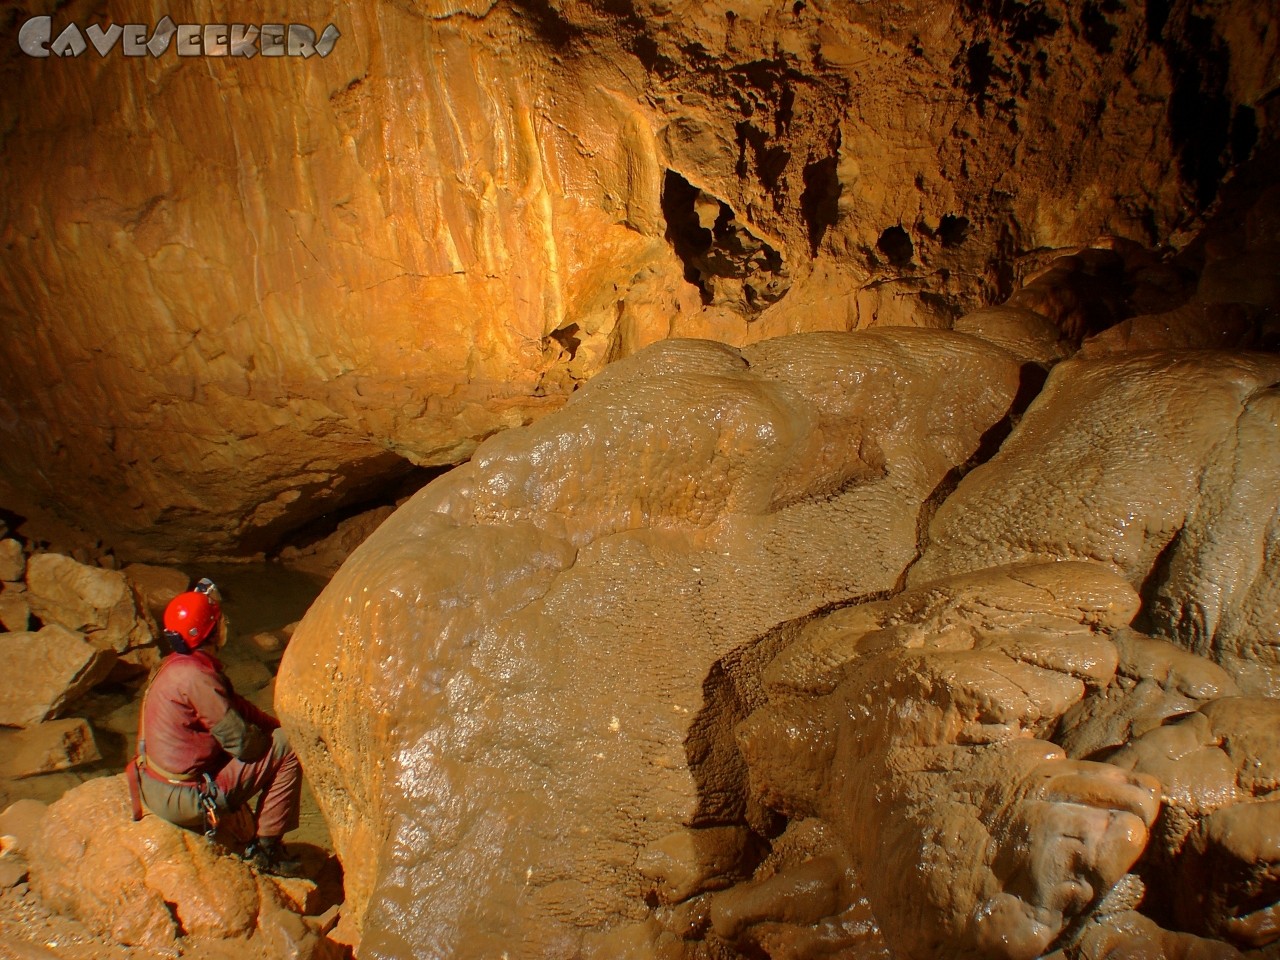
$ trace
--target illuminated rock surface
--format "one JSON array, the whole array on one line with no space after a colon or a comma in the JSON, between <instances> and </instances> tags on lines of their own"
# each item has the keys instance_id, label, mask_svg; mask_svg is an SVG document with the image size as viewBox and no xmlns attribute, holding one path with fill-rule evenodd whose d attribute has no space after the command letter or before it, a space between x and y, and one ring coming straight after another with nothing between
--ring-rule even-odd
<instances>
[{"instance_id":1,"label":"illuminated rock surface","mask_svg":"<svg viewBox=\"0 0 1280 960\"><path fill-rule=\"evenodd\" d=\"M749 709L735 678L748 670L729 658L779 621L891 589L916 555L921 509L1008 412L1019 383L1013 357L962 334L899 330L853 334L806 334L739 350L703 342L663 343L609 368L558 414L484 444L470 464L431 484L390 518L353 555L302 621L281 664L277 698L343 857L350 915L361 918L369 956L489 955L521 943L528 957L614 947L592 940L611 928L644 921L654 883L636 863L679 848L685 826L764 825L771 816L749 801L731 726ZM695 864L656 885L698 891L707 868ZM738 870L745 854L730 849L710 859Z\"/></svg>"}]
</instances>

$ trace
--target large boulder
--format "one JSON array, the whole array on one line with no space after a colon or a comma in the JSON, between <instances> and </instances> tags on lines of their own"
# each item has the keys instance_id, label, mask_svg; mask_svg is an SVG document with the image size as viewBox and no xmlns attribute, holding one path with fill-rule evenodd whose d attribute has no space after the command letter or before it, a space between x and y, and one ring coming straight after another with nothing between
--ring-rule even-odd
<instances>
[{"instance_id":1,"label":"large boulder","mask_svg":"<svg viewBox=\"0 0 1280 960\"><path fill-rule=\"evenodd\" d=\"M49 908L83 923L94 933L118 944L191 951L193 942L240 940L239 951L273 957L311 958L319 940L287 906L291 899L274 878L255 873L246 863L199 834L176 827L149 813L134 823L126 780L121 776L92 779L68 792L45 811L38 833L23 852L29 861L31 887Z\"/></svg>"},{"instance_id":2,"label":"large boulder","mask_svg":"<svg viewBox=\"0 0 1280 960\"><path fill-rule=\"evenodd\" d=\"M70 557L52 553L34 555L28 563L26 598L32 612L46 624L56 624L83 634L91 644L125 658L153 665L156 627L149 615L139 607L129 580L122 572L83 564Z\"/></svg>"},{"instance_id":3,"label":"large boulder","mask_svg":"<svg viewBox=\"0 0 1280 960\"><path fill-rule=\"evenodd\" d=\"M122 572L134 591L141 609L146 611L157 624L162 624L164 610L173 598L187 589L192 579L179 569L139 563L133 563L124 567Z\"/></svg>"},{"instance_id":4,"label":"large boulder","mask_svg":"<svg viewBox=\"0 0 1280 960\"><path fill-rule=\"evenodd\" d=\"M81 717L48 721L16 731L0 730L0 778L19 778L63 770L99 760L100 756L91 725Z\"/></svg>"},{"instance_id":5,"label":"large boulder","mask_svg":"<svg viewBox=\"0 0 1280 960\"><path fill-rule=\"evenodd\" d=\"M1280 695L1280 653L1276 646L1280 599L1280 393L1273 385L1280 376L1280 360L1264 354L1231 355L1212 351L1152 351L1062 362L1056 366L1019 425L992 460L968 474L931 520L926 550L908 575L912 584L990 565L1020 560L1089 559L1110 565L1144 594L1143 627L1223 664L1246 692Z\"/></svg>"},{"instance_id":6,"label":"large boulder","mask_svg":"<svg viewBox=\"0 0 1280 960\"><path fill-rule=\"evenodd\" d=\"M87 642L82 635L52 624L36 632L27 631L0 635L0 657L8 674L8 680L0 685L0 725L27 726L58 717L73 703L109 674L116 660L115 654Z\"/></svg>"},{"instance_id":7,"label":"large boulder","mask_svg":"<svg viewBox=\"0 0 1280 960\"><path fill-rule=\"evenodd\" d=\"M610 367L559 413L486 442L469 464L434 482L397 511L352 555L300 624L281 665L277 700L345 863L349 915L363 919L363 948L373 956L567 955L592 947L592 935L644 919L656 890L698 885L644 871L694 848L678 838L685 829L756 823L769 816L746 802L745 770L731 739L732 718L742 715L726 657L780 620L892 588L915 557L922 514L1005 418L1019 387L1019 361L1005 352L959 333L895 331L791 336L741 350L701 341L663 343ZM727 877L752 868L746 830L715 835L714 872Z\"/></svg>"}]
</instances>

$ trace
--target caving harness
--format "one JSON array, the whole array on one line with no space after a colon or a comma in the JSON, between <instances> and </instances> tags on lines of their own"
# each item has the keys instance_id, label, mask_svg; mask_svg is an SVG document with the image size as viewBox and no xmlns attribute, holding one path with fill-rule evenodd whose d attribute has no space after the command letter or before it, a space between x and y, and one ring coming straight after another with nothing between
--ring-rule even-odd
<instances>
[{"instance_id":1,"label":"caving harness","mask_svg":"<svg viewBox=\"0 0 1280 960\"><path fill-rule=\"evenodd\" d=\"M133 820L137 823L144 815L141 794L140 776L144 771L149 777L172 786L196 789L200 792L199 801L203 814L205 827L204 836L212 841L217 831L219 823L216 799L219 791L213 777L206 772L196 776L184 778L162 770L145 758L145 742L140 736L138 755L130 761L126 768L126 776L129 787Z\"/></svg>"},{"instance_id":2,"label":"caving harness","mask_svg":"<svg viewBox=\"0 0 1280 960\"><path fill-rule=\"evenodd\" d=\"M210 774L206 772L196 775L183 776L163 769L147 759L145 751L144 712L139 719L139 733L137 754L128 764L125 772L129 787L133 820L137 823L144 815L142 802L140 776L143 771L151 778L169 785L200 790L199 803L203 812L205 837L213 840L219 824L216 799L219 793L216 783Z\"/></svg>"}]
</instances>

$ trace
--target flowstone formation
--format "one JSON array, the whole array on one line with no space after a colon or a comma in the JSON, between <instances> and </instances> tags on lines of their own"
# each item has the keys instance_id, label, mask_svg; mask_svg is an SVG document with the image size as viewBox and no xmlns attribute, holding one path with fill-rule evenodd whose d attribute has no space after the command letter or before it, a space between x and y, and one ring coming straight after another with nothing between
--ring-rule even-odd
<instances>
[{"instance_id":1,"label":"flowstone formation","mask_svg":"<svg viewBox=\"0 0 1280 960\"><path fill-rule=\"evenodd\" d=\"M489 435L547 414L605 365L666 337L707 337L740 346L789 333L895 324L945 328L968 310L1004 300L1048 252L1106 233L1150 247L1185 244L1217 198L1223 178L1275 161L1280 33L1266 4L947 0L883 3L663 0L367 0L290 5L289 19L341 33L326 57L124 57L120 52L34 59L18 50L17 30L47 4L7 4L0 67L4 82L0 291L0 340L7 363L0 394L0 502L22 513L53 510L135 559L178 560L268 552L310 520L376 496L409 467L459 464ZM155 26L155 5L131 0L111 5L111 23ZM98 24L96 10L71 4L53 11L52 31ZM1087 335L1128 316L1111 313L1072 335ZM1259 282L1238 257L1235 285Z\"/></svg>"},{"instance_id":2,"label":"flowstone formation","mask_svg":"<svg viewBox=\"0 0 1280 960\"><path fill-rule=\"evenodd\" d=\"M1020 365L1010 354L964 334L906 330L796 335L742 349L701 341L664 343L611 366L556 415L488 441L469 464L428 485L355 551L302 621L282 662L276 696L344 861L348 915L362 921L361 957L618 955L657 936L648 923L654 904L676 905L751 874L777 818L746 796L746 769L732 739L733 723L747 714L735 656L779 621L893 590L918 551L924 515L964 464L1000 433L1019 389Z\"/></svg>"},{"instance_id":3,"label":"flowstone formation","mask_svg":"<svg viewBox=\"0 0 1280 960\"><path fill-rule=\"evenodd\" d=\"M738 349L705 341L663 342L606 369L554 416L487 441L470 464L440 478L399 509L349 559L301 624L282 665L278 697L348 870L348 917L361 926L360 957L523 956L970 958L1233 957L1274 946L1280 887L1280 749L1274 696L1280 363L1272 354L1192 348L1171 315L1274 317L1276 291L1258 284L1221 303L1210 252L1203 278L1173 285L1142 250L1113 244L1078 250L1050 265L1007 303L962 317L955 332L906 329L794 335ZM1244 253L1274 243L1274 190L1250 214ZM1229 322L1194 333L1205 345L1239 346L1240 329ZM1147 306L1123 331L1104 324L1116 303Z\"/></svg>"}]
</instances>

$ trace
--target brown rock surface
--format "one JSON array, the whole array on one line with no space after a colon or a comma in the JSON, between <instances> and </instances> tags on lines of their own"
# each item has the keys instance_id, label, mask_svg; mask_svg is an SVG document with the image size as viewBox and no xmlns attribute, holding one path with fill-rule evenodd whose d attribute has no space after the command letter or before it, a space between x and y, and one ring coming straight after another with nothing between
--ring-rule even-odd
<instances>
[{"instance_id":1,"label":"brown rock surface","mask_svg":"<svg viewBox=\"0 0 1280 960\"><path fill-rule=\"evenodd\" d=\"M929 545L909 576L913 583L983 565L1022 559L1087 558L1111 565L1146 593L1145 625L1224 666L1245 691L1273 695L1280 691L1280 658L1276 645L1279 610L1280 425L1274 381L1280 374L1280 362L1261 354L1232 355L1208 351L1164 351L1059 363L1014 433L990 462L971 472L937 512L929 529Z\"/></svg>"},{"instance_id":2,"label":"brown rock surface","mask_svg":"<svg viewBox=\"0 0 1280 960\"><path fill-rule=\"evenodd\" d=\"M123 573L80 563L70 557L44 552L32 557L28 564L26 598L34 615L46 624L55 624L80 633L93 645L120 655L139 655L143 648L155 647L155 626L146 613L139 611L129 581Z\"/></svg>"},{"instance_id":3,"label":"brown rock surface","mask_svg":"<svg viewBox=\"0 0 1280 960\"><path fill-rule=\"evenodd\" d=\"M124 776L88 780L49 807L28 856L31 866L31 885L43 903L116 943L149 947L174 947L200 955L200 941L238 940L240 956L311 957L318 938L289 910L273 879L257 875L243 862L194 832L181 830L150 814L133 823Z\"/></svg>"},{"instance_id":4,"label":"brown rock surface","mask_svg":"<svg viewBox=\"0 0 1280 960\"><path fill-rule=\"evenodd\" d=\"M910 575L915 583L966 570L1023 559L1091 559L1112 565L1136 586L1141 584L1202 497L1200 483L1207 467L1222 455L1226 482L1231 481L1230 447L1223 444L1255 394L1262 400L1270 383L1280 374L1280 360L1263 355L1168 351L1064 362L1054 367L1045 386L998 454L969 475L938 511L930 527L928 549Z\"/></svg>"},{"instance_id":5,"label":"brown rock surface","mask_svg":"<svg viewBox=\"0 0 1280 960\"><path fill-rule=\"evenodd\" d=\"M6 581L13 582L22 580L26 567L26 555L21 543L13 538L0 540L0 581Z\"/></svg>"},{"instance_id":6,"label":"brown rock surface","mask_svg":"<svg viewBox=\"0 0 1280 960\"><path fill-rule=\"evenodd\" d=\"M67 769L101 759L92 729L83 718L68 718L45 722L16 731L0 730L0 777L9 778L25 777Z\"/></svg>"},{"instance_id":7,"label":"brown rock surface","mask_svg":"<svg viewBox=\"0 0 1280 960\"><path fill-rule=\"evenodd\" d=\"M1159 781L1102 764L1069 759L1049 738L1068 709L1112 681L1119 657L1104 632L1129 618L1137 604L1131 587L1103 567L1078 562L998 568L915 587L888 601L843 610L814 622L763 674L771 704L756 711L739 732L757 793L768 805L795 815L819 815L839 834L866 884L867 896L893 953L905 957L1038 957L1124 875L1142 853L1159 805Z\"/></svg>"},{"instance_id":8,"label":"brown rock surface","mask_svg":"<svg viewBox=\"0 0 1280 960\"><path fill-rule=\"evenodd\" d=\"M1243 948L1258 948L1280 939L1275 919L1280 911L1280 699L1226 697L1172 718L1133 741L1110 760L1118 766L1158 777L1163 785L1166 807L1154 832L1147 878L1156 902L1178 919L1178 925L1194 933L1226 939Z\"/></svg>"},{"instance_id":9,"label":"brown rock surface","mask_svg":"<svg viewBox=\"0 0 1280 960\"><path fill-rule=\"evenodd\" d=\"M1274 940L1280 807L1275 802L1279 700L1233 698L1234 686L1222 670L1171 645L1119 628L1137 607L1133 587L1102 565L1063 562L1003 567L921 584L885 601L848 608L810 620L761 675L770 699L739 730L755 789L766 804L794 816L820 816L844 843L895 957L1039 957L1068 933L1066 956L1237 956L1223 943L1173 935L1149 923L1114 919L1140 903L1175 928L1256 948ZM1107 764L1072 758L1058 745L1079 733L1082 716L1132 742L1113 744L1096 737L1085 747Z\"/></svg>"},{"instance_id":10,"label":"brown rock surface","mask_svg":"<svg viewBox=\"0 0 1280 960\"><path fill-rule=\"evenodd\" d=\"M275 547L283 534L362 494L404 463L456 464L491 433L546 413L606 362L668 335L713 336L739 345L788 332L899 323L938 327L1013 290L1018 257L1111 233L1150 245L1185 241L1227 173L1277 138L1273 89L1278 43L1256 4L1158 5L908 2L888 12L874 4L735 4L732 11L689 1L306 5L295 14L321 28L330 17L343 34L326 59L133 60L117 55L35 60L6 45L2 193L6 195L2 339L9 372L0 401L9 505L58 508L133 558L252 553ZM112 7L112 21L154 23L154 8L134 0ZM1222 261L1216 288L1237 284L1227 267L1262 278L1259 268Z\"/></svg>"},{"instance_id":11,"label":"brown rock surface","mask_svg":"<svg viewBox=\"0 0 1280 960\"><path fill-rule=\"evenodd\" d=\"M28 726L59 717L75 700L108 675L115 661L115 654L88 643L82 635L53 624L35 632L0 634L0 651L8 678L0 687L0 725Z\"/></svg>"},{"instance_id":12,"label":"brown rock surface","mask_svg":"<svg viewBox=\"0 0 1280 960\"><path fill-rule=\"evenodd\" d=\"M133 588L138 599L140 608L147 611L157 625L162 625L164 609L176 595L186 590L191 583L191 578L183 572L174 568L135 563L124 567L122 572Z\"/></svg>"},{"instance_id":13,"label":"brown rock surface","mask_svg":"<svg viewBox=\"0 0 1280 960\"><path fill-rule=\"evenodd\" d=\"M831 602L891 589L914 556L922 505L1005 415L1019 386L1017 360L961 334L905 330L789 337L743 350L702 342L666 342L610 367L558 414L487 442L469 465L441 478L408 502L359 548L304 618L281 663L278 701L344 860L349 909L364 922L362 949L392 955L415 951L482 957L517 944L528 957L573 953L586 930L643 921L651 881L637 868L637 853L682 828L745 822L764 813L748 811L729 718L740 710L724 658L778 621Z\"/></svg>"},{"instance_id":14,"label":"brown rock surface","mask_svg":"<svg viewBox=\"0 0 1280 960\"><path fill-rule=\"evenodd\" d=\"M20 632L29 630L31 625L31 609L26 597L25 585L6 583L0 586L0 625L7 631Z\"/></svg>"}]
</instances>

